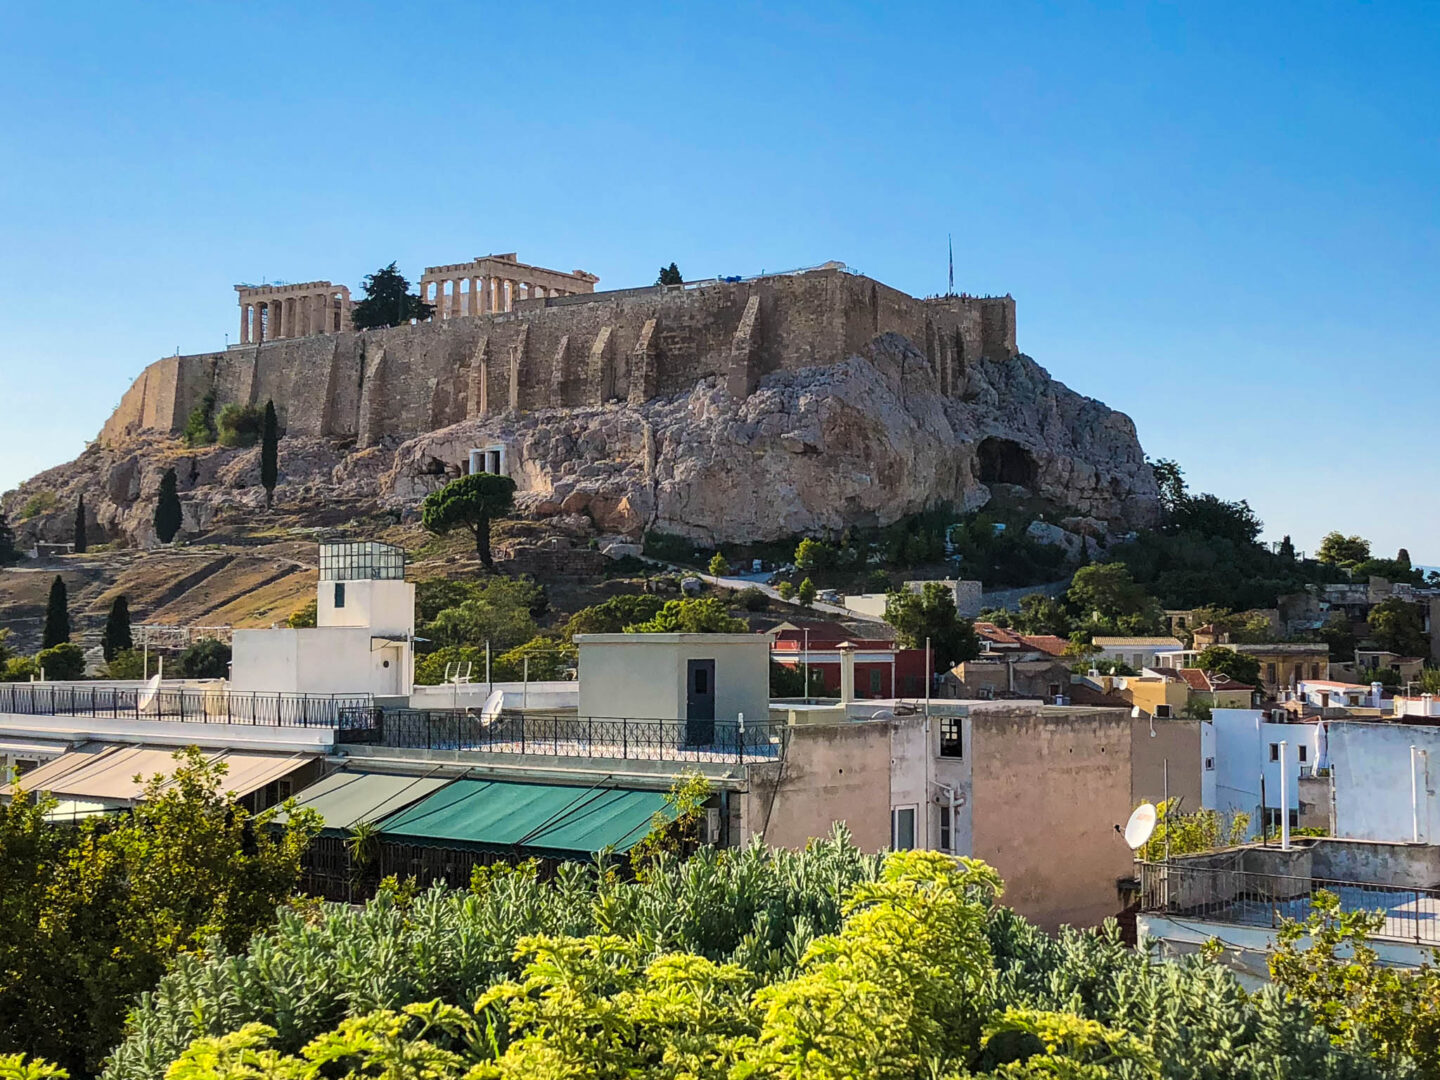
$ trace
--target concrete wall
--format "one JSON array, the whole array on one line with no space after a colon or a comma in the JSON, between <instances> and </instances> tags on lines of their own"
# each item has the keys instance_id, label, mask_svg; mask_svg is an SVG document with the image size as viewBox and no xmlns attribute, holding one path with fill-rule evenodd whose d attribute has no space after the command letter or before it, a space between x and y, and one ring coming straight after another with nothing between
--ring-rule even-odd
<instances>
[{"instance_id":1,"label":"concrete wall","mask_svg":"<svg viewBox=\"0 0 1440 1080\"><path fill-rule=\"evenodd\" d=\"M374 648L370 628L319 627L303 629L235 630L232 641L231 686L232 690L319 694L370 694L387 697L408 694L413 660L408 644L389 644Z\"/></svg>"},{"instance_id":2,"label":"concrete wall","mask_svg":"<svg viewBox=\"0 0 1440 1080\"><path fill-rule=\"evenodd\" d=\"M1048 930L1063 924L1089 927L1118 912L1117 880L1130 874L1133 858L1113 826L1125 823L1131 810L1131 718L1125 710L1030 709L972 709L970 746L973 796L973 854L995 866L1006 882L1004 902Z\"/></svg>"},{"instance_id":3,"label":"concrete wall","mask_svg":"<svg viewBox=\"0 0 1440 1080\"><path fill-rule=\"evenodd\" d=\"M511 408L522 410L599 403L616 397L638 401L689 389L701 377L720 376L738 397L751 393L759 377L777 370L831 364L862 350L879 333L895 331L922 346L944 392L960 397L965 392L965 365L983 356L1000 359L1016 355L1013 299L953 297L925 301L839 269L680 290L658 287L520 302L512 312L452 318L383 330L322 335L156 361L140 375L102 431L101 442L112 445L141 432L178 433L207 390L215 389L218 405L273 402L288 434L355 438L362 447L389 436L408 436Z\"/></svg>"},{"instance_id":4,"label":"concrete wall","mask_svg":"<svg viewBox=\"0 0 1440 1080\"><path fill-rule=\"evenodd\" d=\"M1325 724L1334 790L1336 834L1341 837L1381 841L1406 842L1412 840L1417 803L1421 842L1428 844L1440 844L1440 800L1437 796L1437 781L1440 777L1440 729L1427 726L1336 721ZM1411 746L1418 750L1412 771ZM1412 803L1412 774L1416 801Z\"/></svg>"},{"instance_id":5,"label":"concrete wall","mask_svg":"<svg viewBox=\"0 0 1440 1080\"><path fill-rule=\"evenodd\" d=\"M883 720L797 726L790 730L783 764L749 767L749 786L742 805L742 839L759 834L772 846L799 848L812 838L827 836L836 822L844 822L860 849L875 853L890 846L891 772L891 725Z\"/></svg>"},{"instance_id":6,"label":"concrete wall","mask_svg":"<svg viewBox=\"0 0 1440 1080\"><path fill-rule=\"evenodd\" d=\"M377 634L407 636L414 633L414 584L398 580L358 580L344 582L320 581L317 593L317 627L365 627ZM337 585L344 585L344 607L335 606Z\"/></svg>"},{"instance_id":7,"label":"concrete wall","mask_svg":"<svg viewBox=\"0 0 1440 1080\"><path fill-rule=\"evenodd\" d=\"M680 720L686 717L686 679L689 660L715 660L715 719L733 721L742 714L753 723L769 720L769 637L757 634L577 634L579 682L579 716Z\"/></svg>"},{"instance_id":8,"label":"concrete wall","mask_svg":"<svg viewBox=\"0 0 1440 1080\"><path fill-rule=\"evenodd\" d=\"M1191 813L1203 808L1203 766L1201 722L1196 720L1131 718L1131 805L1147 801L1158 805L1164 796L1168 769L1168 787L1171 799L1179 799L1182 812Z\"/></svg>"}]
</instances>

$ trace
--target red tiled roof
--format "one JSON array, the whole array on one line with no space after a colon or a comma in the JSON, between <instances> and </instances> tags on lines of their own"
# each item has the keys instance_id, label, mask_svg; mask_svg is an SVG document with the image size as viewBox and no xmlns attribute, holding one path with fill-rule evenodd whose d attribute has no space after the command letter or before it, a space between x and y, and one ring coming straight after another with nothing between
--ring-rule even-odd
<instances>
[{"instance_id":1,"label":"red tiled roof","mask_svg":"<svg viewBox=\"0 0 1440 1080\"><path fill-rule=\"evenodd\" d=\"M1064 653L1069 644L1067 640L1055 635L1021 635L1020 639L1027 646L1052 656L1059 656Z\"/></svg>"},{"instance_id":2,"label":"red tiled roof","mask_svg":"<svg viewBox=\"0 0 1440 1080\"><path fill-rule=\"evenodd\" d=\"M1182 668L1179 673L1192 690L1200 692L1254 690L1253 686L1239 682L1223 675L1212 676L1197 668Z\"/></svg>"}]
</instances>

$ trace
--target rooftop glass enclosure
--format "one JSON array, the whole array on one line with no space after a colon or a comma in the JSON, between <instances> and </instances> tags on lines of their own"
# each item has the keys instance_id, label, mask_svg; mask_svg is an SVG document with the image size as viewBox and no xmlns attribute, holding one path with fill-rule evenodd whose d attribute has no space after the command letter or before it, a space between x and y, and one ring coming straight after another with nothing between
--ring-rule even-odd
<instances>
[{"instance_id":1,"label":"rooftop glass enclosure","mask_svg":"<svg viewBox=\"0 0 1440 1080\"><path fill-rule=\"evenodd\" d=\"M373 541L321 543L320 548L320 581L405 580L405 552L401 547Z\"/></svg>"}]
</instances>

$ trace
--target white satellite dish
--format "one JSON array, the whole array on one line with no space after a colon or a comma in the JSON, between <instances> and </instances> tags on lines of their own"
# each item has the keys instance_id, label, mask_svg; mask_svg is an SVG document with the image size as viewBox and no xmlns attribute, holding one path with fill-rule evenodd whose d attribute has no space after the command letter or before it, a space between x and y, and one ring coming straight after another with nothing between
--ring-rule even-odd
<instances>
[{"instance_id":1,"label":"white satellite dish","mask_svg":"<svg viewBox=\"0 0 1440 1080\"><path fill-rule=\"evenodd\" d=\"M143 713L149 710L153 704L160 688L162 675L157 672L141 689L137 697L136 709L138 713Z\"/></svg>"},{"instance_id":2,"label":"white satellite dish","mask_svg":"<svg viewBox=\"0 0 1440 1080\"><path fill-rule=\"evenodd\" d=\"M1150 839L1155 829L1157 821L1156 807L1149 803L1143 803L1132 812L1123 832L1125 841L1132 850L1138 850Z\"/></svg>"},{"instance_id":3,"label":"white satellite dish","mask_svg":"<svg viewBox=\"0 0 1440 1080\"><path fill-rule=\"evenodd\" d=\"M487 698L481 709L481 720L482 726L489 726L499 717L503 709L504 701L504 690L496 689Z\"/></svg>"}]
</instances>

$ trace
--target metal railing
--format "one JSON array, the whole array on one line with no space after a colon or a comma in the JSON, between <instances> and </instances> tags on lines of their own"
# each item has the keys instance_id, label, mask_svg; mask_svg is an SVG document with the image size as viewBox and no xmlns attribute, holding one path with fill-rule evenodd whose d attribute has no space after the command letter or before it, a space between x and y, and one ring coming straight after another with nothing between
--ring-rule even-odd
<instances>
[{"instance_id":1,"label":"metal railing","mask_svg":"<svg viewBox=\"0 0 1440 1080\"><path fill-rule=\"evenodd\" d=\"M372 740L388 747L431 750L478 751L501 754L522 754L585 758L612 758L688 762L760 762L779 759L785 724L731 720L703 721L667 720L503 712L488 721L475 710L385 710Z\"/></svg>"},{"instance_id":2,"label":"metal railing","mask_svg":"<svg viewBox=\"0 0 1440 1080\"><path fill-rule=\"evenodd\" d=\"M378 724L371 695L326 695L231 691L221 688L162 688L152 693L145 687L88 686L84 684L0 683L0 713L42 716L69 716L129 720L335 728L345 731L369 731Z\"/></svg>"},{"instance_id":3,"label":"metal railing","mask_svg":"<svg viewBox=\"0 0 1440 1080\"><path fill-rule=\"evenodd\" d=\"M1338 895L1342 911L1368 911L1381 913L1385 921L1373 937L1434 946L1440 945L1440 891L1435 890L1312 877L1259 873L1243 869L1142 862L1140 866L1141 911L1188 919L1278 929L1284 920L1304 921L1312 913L1314 893L1323 890Z\"/></svg>"}]
</instances>

